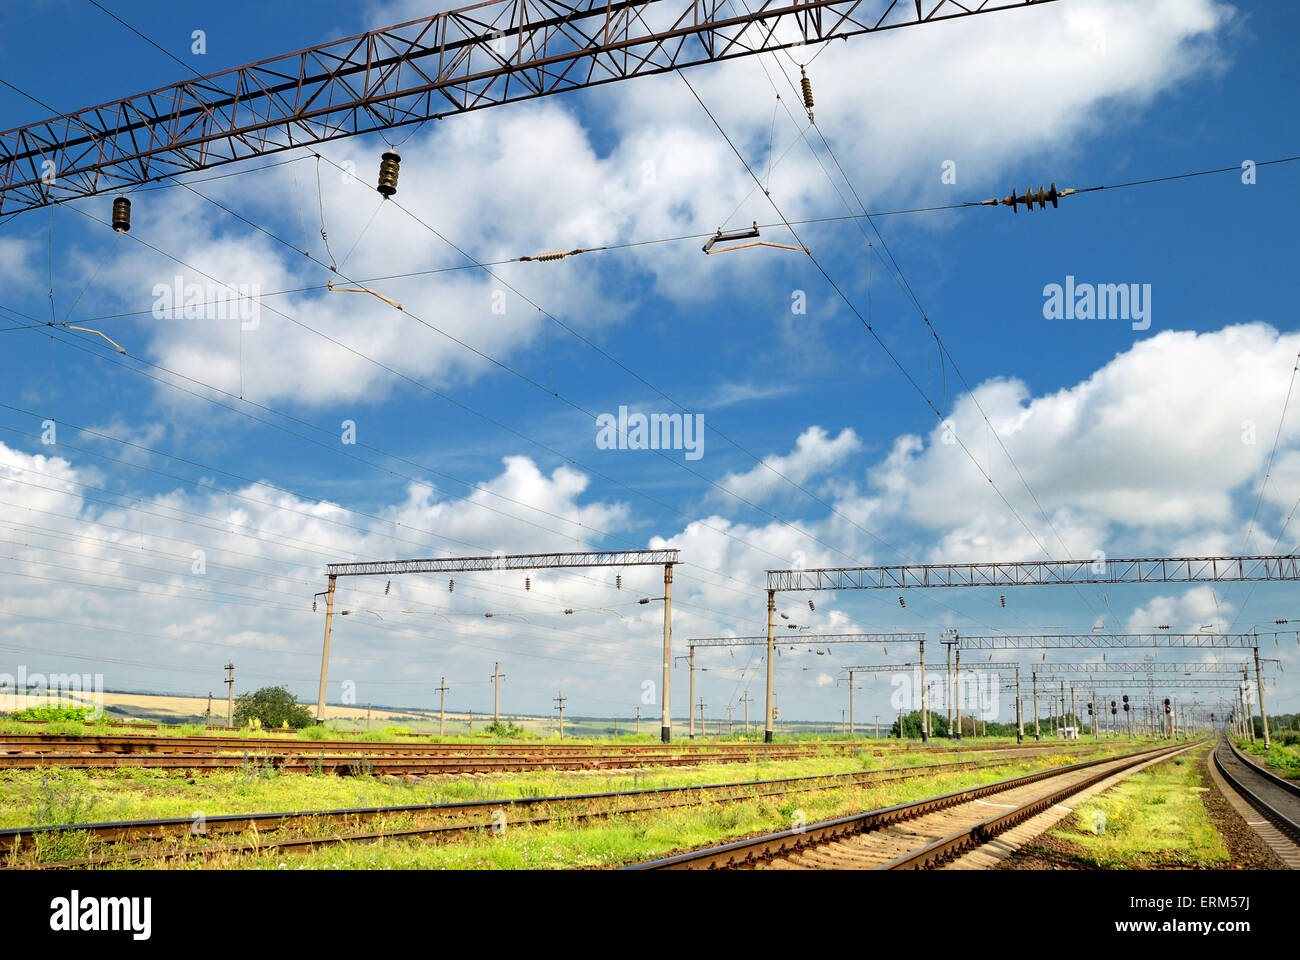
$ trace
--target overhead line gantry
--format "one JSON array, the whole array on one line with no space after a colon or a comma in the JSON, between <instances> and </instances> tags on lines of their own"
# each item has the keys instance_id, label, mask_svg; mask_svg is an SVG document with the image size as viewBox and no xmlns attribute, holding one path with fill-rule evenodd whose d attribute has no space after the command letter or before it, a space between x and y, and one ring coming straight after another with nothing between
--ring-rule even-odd
<instances>
[{"instance_id":1,"label":"overhead line gantry","mask_svg":"<svg viewBox=\"0 0 1300 960\"><path fill-rule=\"evenodd\" d=\"M659 599L664 602L663 635L663 669L661 737L664 743L671 741L670 701L671 663L671 593L674 565L680 561L677 549L658 550L602 551L509 555L502 553L483 556L335 563L327 566L326 614L318 697L317 720L323 722L324 714L334 600L337 578L361 576L390 576L408 574L572 568L643 566L663 566L665 595Z\"/></svg>"},{"instance_id":2,"label":"overhead line gantry","mask_svg":"<svg viewBox=\"0 0 1300 960\"><path fill-rule=\"evenodd\" d=\"M304 49L19 127L0 134L0 215L85 197L249 158L568 91L762 53L1002 10L1039 6L1056 0L891 0L886 4L849 0L758 0L752 9L738 13L730 0L532 0L492 0Z\"/></svg>"},{"instance_id":3,"label":"overhead line gantry","mask_svg":"<svg viewBox=\"0 0 1300 960\"><path fill-rule=\"evenodd\" d=\"M776 592L977 587L1002 587L1123 583L1185 583L1300 580L1300 554L1276 555L1093 559L898 565L774 570L767 571L770 637ZM1083 646L1162 646L1209 647L1253 647L1266 750L1270 742L1259 667L1258 634L1097 634L960 637L954 632L948 642L959 650L964 646L982 649L1026 648L1049 649ZM1300 632L1286 634L1300 639Z\"/></svg>"}]
</instances>

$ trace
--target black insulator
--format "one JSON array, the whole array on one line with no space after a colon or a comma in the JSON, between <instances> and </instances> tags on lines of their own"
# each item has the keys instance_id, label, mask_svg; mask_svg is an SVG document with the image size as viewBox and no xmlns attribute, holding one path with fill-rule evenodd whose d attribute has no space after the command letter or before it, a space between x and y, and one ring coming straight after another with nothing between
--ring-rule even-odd
<instances>
[{"instance_id":1,"label":"black insulator","mask_svg":"<svg viewBox=\"0 0 1300 960\"><path fill-rule=\"evenodd\" d=\"M384 197L390 197L396 193L399 173L400 156L392 152L386 152L382 155L377 189Z\"/></svg>"},{"instance_id":2,"label":"black insulator","mask_svg":"<svg viewBox=\"0 0 1300 960\"><path fill-rule=\"evenodd\" d=\"M901 607L905 608L906 604L904 599L901 595L897 598Z\"/></svg>"},{"instance_id":3,"label":"black insulator","mask_svg":"<svg viewBox=\"0 0 1300 960\"><path fill-rule=\"evenodd\" d=\"M131 226L131 201L124 197L118 197L113 201L112 212L112 228L119 233L125 233L129 231Z\"/></svg>"},{"instance_id":4,"label":"black insulator","mask_svg":"<svg viewBox=\"0 0 1300 960\"><path fill-rule=\"evenodd\" d=\"M616 589L621 589L622 581L621 574L616 574Z\"/></svg>"},{"instance_id":5,"label":"black insulator","mask_svg":"<svg viewBox=\"0 0 1300 960\"><path fill-rule=\"evenodd\" d=\"M526 591L530 591L531 587L531 578L526 575L525 582L525 587Z\"/></svg>"},{"instance_id":6,"label":"black insulator","mask_svg":"<svg viewBox=\"0 0 1300 960\"><path fill-rule=\"evenodd\" d=\"M1006 600L1005 595L1000 595L1000 602L1002 607L1005 608L1006 606Z\"/></svg>"},{"instance_id":7,"label":"black insulator","mask_svg":"<svg viewBox=\"0 0 1300 960\"><path fill-rule=\"evenodd\" d=\"M387 580L385 588L385 593L386 597L389 593L391 588L391 580Z\"/></svg>"},{"instance_id":8,"label":"black insulator","mask_svg":"<svg viewBox=\"0 0 1300 960\"><path fill-rule=\"evenodd\" d=\"M815 606L813 601L809 599L808 604L810 611L815 611Z\"/></svg>"},{"instance_id":9,"label":"black insulator","mask_svg":"<svg viewBox=\"0 0 1300 960\"><path fill-rule=\"evenodd\" d=\"M450 579L448 585L449 593L454 592L454 587L455 583L454 579Z\"/></svg>"}]
</instances>

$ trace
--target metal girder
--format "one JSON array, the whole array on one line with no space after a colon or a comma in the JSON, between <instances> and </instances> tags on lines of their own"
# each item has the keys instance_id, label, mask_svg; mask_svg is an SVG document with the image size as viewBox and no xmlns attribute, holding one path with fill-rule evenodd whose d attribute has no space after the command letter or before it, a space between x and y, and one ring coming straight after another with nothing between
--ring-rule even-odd
<instances>
[{"instance_id":1,"label":"metal girder","mask_svg":"<svg viewBox=\"0 0 1300 960\"><path fill-rule=\"evenodd\" d=\"M876 566L767 571L768 589L780 592L951 587L1000 587L1063 584L1283 581L1300 580L1300 555L1268 556L1069 560Z\"/></svg>"},{"instance_id":2,"label":"metal girder","mask_svg":"<svg viewBox=\"0 0 1300 960\"><path fill-rule=\"evenodd\" d=\"M1257 646L1261 636L1273 637L1283 634L1213 634L1209 633L1181 634L1068 634L1046 635L989 635L981 636L955 635L959 648L992 650L1007 649L1066 649L1082 647L1106 648L1125 647L1213 648L1218 647L1232 647L1249 648ZM1288 633L1287 636L1300 636L1300 633Z\"/></svg>"},{"instance_id":3,"label":"metal girder","mask_svg":"<svg viewBox=\"0 0 1300 960\"><path fill-rule=\"evenodd\" d=\"M1238 663L1217 663L1201 661L1185 662L1158 662L1142 661L1138 662L1051 663L1047 662L1033 665L1033 669L1040 673L1178 673L1230 673L1239 674L1250 665L1245 661Z\"/></svg>"},{"instance_id":4,"label":"metal girder","mask_svg":"<svg viewBox=\"0 0 1300 960\"><path fill-rule=\"evenodd\" d=\"M917 642L925 639L926 633L887 633L885 634L800 634L783 637L778 635L773 642L776 647L797 645L811 641L830 643L888 642ZM686 641L687 645L696 648L766 645L768 641L767 635L726 638L706 638L690 639Z\"/></svg>"},{"instance_id":5,"label":"metal girder","mask_svg":"<svg viewBox=\"0 0 1300 960\"><path fill-rule=\"evenodd\" d=\"M913 25L1051 2L1055 0L756 0L753 9L739 13L729 0L495 0L387 27L20 127L0 134L0 213L16 212L276 152L504 104L705 63Z\"/></svg>"},{"instance_id":6,"label":"metal girder","mask_svg":"<svg viewBox=\"0 0 1300 960\"><path fill-rule=\"evenodd\" d=\"M470 557L421 559L329 564L325 572L330 577L377 575L388 576L401 574L538 569L607 566L662 565L677 564L679 550L663 550L605 551L516 555L498 555Z\"/></svg>"},{"instance_id":7,"label":"metal girder","mask_svg":"<svg viewBox=\"0 0 1300 960\"><path fill-rule=\"evenodd\" d=\"M1160 691L1172 689L1197 689L1218 690L1241 686L1242 680L1214 679L1205 680L1179 679L1166 681L1160 680L1151 685L1150 689L1158 695ZM1136 690L1143 691L1148 690L1148 680L1144 678L1135 678L1131 684L1124 684L1112 679L1098 684L1095 688L1099 695L1105 694L1110 695L1118 693L1132 693ZM1090 692L1094 689L1093 685L1073 687L1073 689ZM1275 678L1264 678L1266 685L1273 685Z\"/></svg>"}]
</instances>

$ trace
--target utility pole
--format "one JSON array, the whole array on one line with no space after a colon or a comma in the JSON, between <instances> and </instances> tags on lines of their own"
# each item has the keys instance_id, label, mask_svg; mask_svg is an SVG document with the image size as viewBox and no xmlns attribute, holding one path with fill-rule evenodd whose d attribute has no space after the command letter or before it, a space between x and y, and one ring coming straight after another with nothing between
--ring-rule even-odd
<instances>
[{"instance_id":1,"label":"utility pole","mask_svg":"<svg viewBox=\"0 0 1300 960\"><path fill-rule=\"evenodd\" d=\"M849 736L851 737L855 734L854 711L854 670L848 670L849 690Z\"/></svg>"},{"instance_id":2,"label":"utility pole","mask_svg":"<svg viewBox=\"0 0 1300 960\"><path fill-rule=\"evenodd\" d=\"M953 735L952 710L952 645L945 642L946 652L946 692L945 701L947 713L948 729L948 735L951 739Z\"/></svg>"},{"instance_id":3,"label":"utility pole","mask_svg":"<svg viewBox=\"0 0 1300 960\"><path fill-rule=\"evenodd\" d=\"M366 724L366 729L368 732L371 728L371 704L368 703L367 707Z\"/></svg>"},{"instance_id":4,"label":"utility pole","mask_svg":"<svg viewBox=\"0 0 1300 960\"><path fill-rule=\"evenodd\" d=\"M473 723L473 719L474 715L472 709L468 711L468 732L472 735Z\"/></svg>"},{"instance_id":5,"label":"utility pole","mask_svg":"<svg viewBox=\"0 0 1300 960\"><path fill-rule=\"evenodd\" d=\"M689 654L688 658L689 668L689 690L688 703L689 725L689 738L694 740L695 734L695 730L694 711L689 709L689 705L695 703L695 647L692 643L689 647Z\"/></svg>"},{"instance_id":6,"label":"utility pole","mask_svg":"<svg viewBox=\"0 0 1300 960\"><path fill-rule=\"evenodd\" d=\"M707 736L707 733L705 723L705 704L701 696L699 703L700 719L701 736Z\"/></svg>"},{"instance_id":7,"label":"utility pole","mask_svg":"<svg viewBox=\"0 0 1300 960\"><path fill-rule=\"evenodd\" d=\"M748 709L749 703L752 702L747 689L744 696L740 699L744 706L745 733L747 737L749 733L749 722Z\"/></svg>"},{"instance_id":8,"label":"utility pole","mask_svg":"<svg viewBox=\"0 0 1300 960\"><path fill-rule=\"evenodd\" d=\"M328 583L324 635L318 697L317 722L324 722L328 666L334 601L336 585L336 575L329 575Z\"/></svg>"},{"instance_id":9,"label":"utility pole","mask_svg":"<svg viewBox=\"0 0 1300 960\"><path fill-rule=\"evenodd\" d=\"M499 723L499 684L501 679L504 679L504 675L500 674L499 669L499 663L494 663L494 672L492 676L494 684L494 725Z\"/></svg>"},{"instance_id":10,"label":"utility pole","mask_svg":"<svg viewBox=\"0 0 1300 960\"><path fill-rule=\"evenodd\" d=\"M732 736L734 732L733 725L733 716L734 706L727 706L728 718L728 737Z\"/></svg>"},{"instance_id":11,"label":"utility pole","mask_svg":"<svg viewBox=\"0 0 1300 960\"><path fill-rule=\"evenodd\" d=\"M445 724L445 692L449 689L446 684L444 675L440 681L440 687L437 688L440 694L439 737L444 736Z\"/></svg>"},{"instance_id":12,"label":"utility pole","mask_svg":"<svg viewBox=\"0 0 1300 960\"><path fill-rule=\"evenodd\" d=\"M1016 703L1017 743L1023 742L1024 733L1022 711L1022 702L1020 682L1019 666L1017 661L1015 665Z\"/></svg>"},{"instance_id":13,"label":"utility pole","mask_svg":"<svg viewBox=\"0 0 1300 960\"><path fill-rule=\"evenodd\" d=\"M878 739L879 737L879 720L878 715L874 715L874 720L873 724L874 728L874 737Z\"/></svg>"},{"instance_id":14,"label":"utility pole","mask_svg":"<svg viewBox=\"0 0 1300 960\"><path fill-rule=\"evenodd\" d=\"M1075 699L1075 688L1072 683L1070 690L1070 708L1072 723L1076 731L1076 737L1081 736L1081 724L1077 715Z\"/></svg>"},{"instance_id":15,"label":"utility pole","mask_svg":"<svg viewBox=\"0 0 1300 960\"><path fill-rule=\"evenodd\" d=\"M205 714L205 725L211 725L213 693L210 691L208 695L208 699L207 708Z\"/></svg>"},{"instance_id":16,"label":"utility pole","mask_svg":"<svg viewBox=\"0 0 1300 960\"><path fill-rule=\"evenodd\" d=\"M1260 660L1257 645L1254 649L1254 660L1258 692L1259 705L1261 712L1264 747L1267 752L1271 749L1270 734L1265 704L1264 690L1260 668Z\"/></svg>"},{"instance_id":17,"label":"utility pole","mask_svg":"<svg viewBox=\"0 0 1300 960\"><path fill-rule=\"evenodd\" d=\"M640 708L638 705L636 708L636 734L639 735L640 733ZM692 717L693 719L693 712Z\"/></svg>"},{"instance_id":18,"label":"utility pole","mask_svg":"<svg viewBox=\"0 0 1300 960\"><path fill-rule=\"evenodd\" d=\"M1066 708L1065 691L1063 677L1060 681L1060 710L1062 715L1060 724L1060 728L1066 726L1065 710Z\"/></svg>"},{"instance_id":19,"label":"utility pole","mask_svg":"<svg viewBox=\"0 0 1300 960\"><path fill-rule=\"evenodd\" d=\"M1041 739L1039 723L1039 709L1037 693L1036 671L1031 671L1031 684L1033 692L1033 703L1035 715L1034 720L1035 740L1038 741Z\"/></svg>"},{"instance_id":20,"label":"utility pole","mask_svg":"<svg viewBox=\"0 0 1300 960\"><path fill-rule=\"evenodd\" d=\"M775 591L769 589L767 601L767 646L765 716L765 742L769 743L773 741L774 730L773 723L774 690L773 686L774 670L774 629Z\"/></svg>"},{"instance_id":21,"label":"utility pole","mask_svg":"<svg viewBox=\"0 0 1300 960\"><path fill-rule=\"evenodd\" d=\"M957 647L954 652L955 666L955 700L957 728L956 739L961 741L962 731L962 719L961 715L962 701L960 663L960 647Z\"/></svg>"},{"instance_id":22,"label":"utility pole","mask_svg":"<svg viewBox=\"0 0 1300 960\"><path fill-rule=\"evenodd\" d=\"M1250 742L1254 743L1256 739L1254 731L1253 712L1248 701L1247 694L1249 681L1247 672L1243 668L1243 679L1241 689L1239 693L1242 705L1242 714L1247 730Z\"/></svg>"},{"instance_id":23,"label":"utility pole","mask_svg":"<svg viewBox=\"0 0 1300 960\"><path fill-rule=\"evenodd\" d=\"M227 726L233 727L233 704L234 666L233 662L229 662L225 667L227 674L226 680L228 687L228 721Z\"/></svg>"},{"instance_id":24,"label":"utility pole","mask_svg":"<svg viewBox=\"0 0 1300 960\"><path fill-rule=\"evenodd\" d=\"M664 596L663 647L663 678L661 736L662 743L671 742L671 718L670 701L671 667L672 662L671 651L671 592L673 577L673 564L669 563L664 565Z\"/></svg>"},{"instance_id":25,"label":"utility pole","mask_svg":"<svg viewBox=\"0 0 1300 960\"><path fill-rule=\"evenodd\" d=\"M563 705L567 698L562 695L562 692L558 692L556 698L553 698L557 705L559 716L559 738L563 740Z\"/></svg>"}]
</instances>

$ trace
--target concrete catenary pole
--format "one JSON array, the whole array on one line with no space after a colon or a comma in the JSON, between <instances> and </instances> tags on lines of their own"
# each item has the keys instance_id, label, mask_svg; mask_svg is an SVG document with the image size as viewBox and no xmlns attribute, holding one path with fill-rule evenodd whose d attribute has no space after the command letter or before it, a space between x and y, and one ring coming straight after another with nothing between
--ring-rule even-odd
<instances>
[{"instance_id":1,"label":"concrete catenary pole","mask_svg":"<svg viewBox=\"0 0 1300 960\"><path fill-rule=\"evenodd\" d=\"M952 645L949 643L945 643L946 651L946 693L945 700L947 712L948 733L949 737L953 737L952 708L953 691L952 686Z\"/></svg>"},{"instance_id":2,"label":"concrete catenary pole","mask_svg":"<svg viewBox=\"0 0 1300 960\"><path fill-rule=\"evenodd\" d=\"M921 733L922 743L929 740L928 704L925 671L925 644L923 638L918 641L919 651L920 693L921 721ZM853 684L850 677L850 689Z\"/></svg>"},{"instance_id":3,"label":"concrete catenary pole","mask_svg":"<svg viewBox=\"0 0 1300 960\"><path fill-rule=\"evenodd\" d=\"M767 621L767 647L765 717L765 742L769 743L773 741L774 728L773 723L773 699L774 659L775 655L774 638L775 590L768 590Z\"/></svg>"},{"instance_id":4,"label":"concrete catenary pole","mask_svg":"<svg viewBox=\"0 0 1300 960\"><path fill-rule=\"evenodd\" d=\"M960 664L960 646L954 650L955 669L954 690L956 721L956 739L960 741L962 734L962 698Z\"/></svg>"},{"instance_id":5,"label":"concrete catenary pole","mask_svg":"<svg viewBox=\"0 0 1300 960\"><path fill-rule=\"evenodd\" d=\"M233 726L233 704L234 666L233 662L229 662L225 667L227 674L226 680L228 687L228 719L227 726Z\"/></svg>"},{"instance_id":6,"label":"concrete catenary pole","mask_svg":"<svg viewBox=\"0 0 1300 960\"><path fill-rule=\"evenodd\" d=\"M499 673L499 662L494 662L494 672L492 676L494 684L494 710L493 715L495 724L499 723L499 687L500 681L505 676Z\"/></svg>"},{"instance_id":7,"label":"concrete catenary pole","mask_svg":"<svg viewBox=\"0 0 1300 960\"><path fill-rule=\"evenodd\" d=\"M1241 699L1243 720L1247 728L1250 742L1254 743L1256 739L1254 731L1253 712L1248 701L1247 692L1249 688L1248 672L1243 669L1243 679L1239 695Z\"/></svg>"},{"instance_id":8,"label":"concrete catenary pole","mask_svg":"<svg viewBox=\"0 0 1300 960\"><path fill-rule=\"evenodd\" d=\"M445 694L448 688L445 684L445 676L440 679L440 686L438 690L440 694L439 737L443 736L445 729Z\"/></svg>"},{"instance_id":9,"label":"concrete catenary pole","mask_svg":"<svg viewBox=\"0 0 1300 960\"><path fill-rule=\"evenodd\" d=\"M1257 645L1254 649L1254 658L1259 704L1261 715L1265 751L1271 750L1270 738L1270 733L1267 716L1258 649Z\"/></svg>"},{"instance_id":10,"label":"concrete catenary pole","mask_svg":"<svg viewBox=\"0 0 1300 960\"><path fill-rule=\"evenodd\" d=\"M1039 710L1037 692L1036 671L1031 671L1031 683L1033 694L1033 704L1035 716L1034 719L1034 734L1036 742L1041 739L1039 723Z\"/></svg>"},{"instance_id":11,"label":"concrete catenary pole","mask_svg":"<svg viewBox=\"0 0 1300 960\"><path fill-rule=\"evenodd\" d=\"M1020 681L1019 666L1017 662L1015 666L1016 702L1017 743L1023 742L1024 734L1024 729L1022 711L1022 703Z\"/></svg>"},{"instance_id":12,"label":"concrete catenary pole","mask_svg":"<svg viewBox=\"0 0 1300 960\"><path fill-rule=\"evenodd\" d=\"M689 669L689 688L688 705L695 703L695 647L693 644L689 646L689 655L688 659ZM688 710L689 718L689 738L694 740L695 734L695 723L693 710Z\"/></svg>"},{"instance_id":13,"label":"concrete catenary pole","mask_svg":"<svg viewBox=\"0 0 1300 960\"><path fill-rule=\"evenodd\" d=\"M333 608L336 585L336 576L328 576L328 583L324 635L321 666L319 682L317 717L318 722L323 722L326 698L327 680L332 624Z\"/></svg>"},{"instance_id":14,"label":"concrete catenary pole","mask_svg":"<svg viewBox=\"0 0 1300 960\"><path fill-rule=\"evenodd\" d=\"M564 706L564 702L568 699L563 696L562 691L557 693L557 697L552 699L556 702L559 716L559 737L562 741L564 734L563 716Z\"/></svg>"},{"instance_id":15,"label":"concrete catenary pole","mask_svg":"<svg viewBox=\"0 0 1300 960\"><path fill-rule=\"evenodd\" d=\"M663 670L661 741L667 743L671 741L670 691L671 677L671 592L673 577L673 564L669 563L664 565Z\"/></svg>"}]
</instances>

